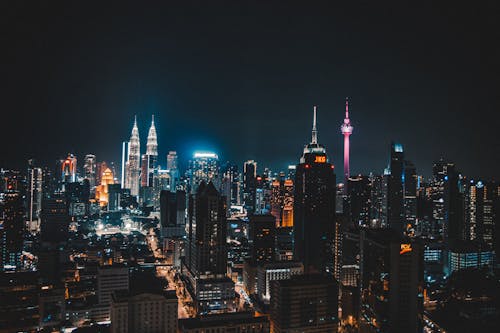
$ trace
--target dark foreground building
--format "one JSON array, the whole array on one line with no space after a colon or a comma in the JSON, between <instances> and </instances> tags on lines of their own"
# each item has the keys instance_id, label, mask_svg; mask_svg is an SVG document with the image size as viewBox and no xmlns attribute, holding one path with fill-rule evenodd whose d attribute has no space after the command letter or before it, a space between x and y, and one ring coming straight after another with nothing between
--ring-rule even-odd
<instances>
[{"instance_id":1,"label":"dark foreground building","mask_svg":"<svg viewBox=\"0 0 500 333\"><path fill-rule=\"evenodd\" d=\"M333 243L335 236L335 200L336 178L334 172L334 166L328 162L325 148L317 142L316 117L316 108L315 108L311 143L305 146L300 162L296 167L294 209L294 260L303 262L305 273L328 273L333 275L334 266Z\"/></svg>"},{"instance_id":2,"label":"dark foreground building","mask_svg":"<svg viewBox=\"0 0 500 333\"><path fill-rule=\"evenodd\" d=\"M272 281L271 294L270 313L272 333L299 332L305 333L310 332L336 332L338 323L338 284L333 278L315 274L313 275L299 275L293 276L288 280Z\"/></svg>"}]
</instances>

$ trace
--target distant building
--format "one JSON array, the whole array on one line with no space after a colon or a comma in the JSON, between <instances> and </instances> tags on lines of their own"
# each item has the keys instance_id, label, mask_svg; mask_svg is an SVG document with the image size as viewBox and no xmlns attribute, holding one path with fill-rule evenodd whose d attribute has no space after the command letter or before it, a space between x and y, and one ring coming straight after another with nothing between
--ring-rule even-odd
<instances>
[{"instance_id":1,"label":"distant building","mask_svg":"<svg viewBox=\"0 0 500 333\"><path fill-rule=\"evenodd\" d=\"M251 258L256 262L270 262L274 260L275 244L275 233L276 227L275 216L268 214L270 215L251 215L249 219L249 238L251 253Z\"/></svg>"},{"instance_id":2,"label":"distant building","mask_svg":"<svg viewBox=\"0 0 500 333\"><path fill-rule=\"evenodd\" d=\"M61 162L61 180L63 184L75 182L77 181L76 174L77 176L77 158L72 154L68 154L67 158Z\"/></svg>"},{"instance_id":3,"label":"distant building","mask_svg":"<svg viewBox=\"0 0 500 333\"><path fill-rule=\"evenodd\" d=\"M219 159L218 155L212 152L197 152L193 154L193 158L189 163L189 168L187 174L189 180L190 192L192 194L196 193L199 185L203 182L207 183L212 182L217 190L220 190Z\"/></svg>"},{"instance_id":4,"label":"distant building","mask_svg":"<svg viewBox=\"0 0 500 333\"><path fill-rule=\"evenodd\" d=\"M96 156L91 154L89 154L85 156L84 161L84 178L88 179L91 189L93 189L96 185Z\"/></svg>"},{"instance_id":5,"label":"distant building","mask_svg":"<svg viewBox=\"0 0 500 333\"><path fill-rule=\"evenodd\" d=\"M457 271L470 268L478 268L487 267L492 268L494 263L495 253L490 245L476 241L457 241L449 247L448 253L447 264L445 269L445 273L447 276Z\"/></svg>"},{"instance_id":6,"label":"distant building","mask_svg":"<svg viewBox=\"0 0 500 333\"><path fill-rule=\"evenodd\" d=\"M404 229L404 156L403 145L399 143L391 143L389 169L387 188L387 220L389 227L402 233Z\"/></svg>"},{"instance_id":7,"label":"distant building","mask_svg":"<svg viewBox=\"0 0 500 333\"><path fill-rule=\"evenodd\" d=\"M17 269L21 267L21 256L23 248L23 244L25 225L25 211L23 203L23 199L18 191L8 191L3 194L3 202L0 202L0 271L7 269Z\"/></svg>"},{"instance_id":8,"label":"distant building","mask_svg":"<svg viewBox=\"0 0 500 333\"><path fill-rule=\"evenodd\" d=\"M29 224L29 229L33 231L39 231L39 224L40 214L42 207L42 200L43 194L42 190L43 186L43 173L42 168L36 166L35 161L31 158L28 162L27 193L26 198L27 216L27 220Z\"/></svg>"},{"instance_id":9,"label":"distant building","mask_svg":"<svg viewBox=\"0 0 500 333\"><path fill-rule=\"evenodd\" d=\"M66 198L60 194L59 195L55 195L50 198L45 198L42 203L41 222L41 238L43 242L56 243L65 242L68 237L68 233L70 218Z\"/></svg>"},{"instance_id":10,"label":"distant building","mask_svg":"<svg viewBox=\"0 0 500 333\"><path fill-rule=\"evenodd\" d=\"M257 163L253 160L249 160L244 163L243 170L243 201L245 208L249 214L253 214L256 208L256 201L257 179Z\"/></svg>"}]
</instances>

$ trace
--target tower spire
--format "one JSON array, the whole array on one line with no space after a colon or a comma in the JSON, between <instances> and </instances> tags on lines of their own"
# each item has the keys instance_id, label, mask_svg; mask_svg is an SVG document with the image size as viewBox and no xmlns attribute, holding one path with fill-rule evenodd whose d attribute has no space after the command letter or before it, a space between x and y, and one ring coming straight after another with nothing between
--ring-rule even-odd
<instances>
[{"instance_id":1,"label":"tower spire","mask_svg":"<svg viewBox=\"0 0 500 333\"><path fill-rule=\"evenodd\" d=\"M313 109L313 121L312 134L312 138L311 143L316 144L317 144L317 128L316 124L317 120L317 106L314 106Z\"/></svg>"},{"instance_id":2,"label":"tower spire","mask_svg":"<svg viewBox=\"0 0 500 333\"><path fill-rule=\"evenodd\" d=\"M346 96L346 102L345 107L346 105L345 114L345 118L348 119L349 119L349 110L348 99Z\"/></svg>"},{"instance_id":3,"label":"tower spire","mask_svg":"<svg viewBox=\"0 0 500 333\"><path fill-rule=\"evenodd\" d=\"M348 98L346 98L345 111L345 118L341 127L341 132L344 137L344 190L346 194L347 191L348 180L350 176L350 165L349 161L350 155L350 145L349 138L352 133L353 128L350 122L349 115L349 109Z\"/></svg>"}]
</instances>

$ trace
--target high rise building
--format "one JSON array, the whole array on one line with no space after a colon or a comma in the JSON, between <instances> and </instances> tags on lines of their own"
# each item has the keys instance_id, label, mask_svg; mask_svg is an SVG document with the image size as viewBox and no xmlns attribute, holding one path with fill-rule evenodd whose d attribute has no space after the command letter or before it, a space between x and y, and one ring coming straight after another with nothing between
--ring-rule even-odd
<instances>
[{"instance_id":1,"label":"high rise building","mask_svg":"<svg viewBox=\"0 0 500 333\"><path fill-rule=\"evenodd\" d=\"M257 176L257 164L254 160L249 160L244 163L243 170L243 201L248 214L253 214L256 208L256 198Z\"/></svg>"},{"instance_id":2,"label":"high rise building","mask_svg":"<svg viewBox=\"0 0 500 333\"><path fill-rule=\"evenodd\" d=\"M466 200L466 223L468 239L486 243L491 247L494 247L495 229L495 221L496 219L494 205L498 197L499 189L499 184L494 182L475 181L471 180L467 185Z\"/></svg>"},{"instance_id":3,"label":"high rise building","mask_svg":"<svg viewBox=\"0 0 500 333\"><path fill-rule=\"evenodd\" d=\"M158 147L156 130L153 116L151 125L148 134L147 140L146 153L142 157L141 183L141 187L153 187L153 182L154 174L157 168L158 152Z\"/></svg>"},{"instance_id":4,"label":"high rise building","mask_svg":"<svg viewBox=\"0 0 500 333\"><path fill-rule=\"evenodd\" d=\"M187 286L195 305L196 310L199 315L230 310L234 308L234 282L227 275L227 250L226 237L227 233L225 200L219 193L212 182L207 184L202 181L197 190L196 194L190 196L189 205L189 221L186 252L183 267L183 271L188 280Z\"/></svg>"},{"instance_id":5,"label":"high rise building","mask_svg":"<svg viewBox=\"0 0 500 333\"><path fill-rule=\"evenodd\" d=\"M113 292L121 290L129 292L129 271L128 267L119 265L111 265L107 266L102 266L97 269L97 297L98 303L95 307L93 313L94 320L99 321L106 321L110 320L112 297Z\"/></svg>"},{"instance_id":6,"label":"high rise building","mask_svg":"<svg viewBox=\"0 0 500 333\"><path fill-rule=\"evenodd\" d=\"M388 176L387 193L387 218L389 227L402 233L404 229L404 154L402 145L398 143L391 143L389 170L391 174Z\"/></svg>"},{"instance_id":7,"label":"high rise building","mask_svg":"<svg viewBox=\"0 0 500 333\"><path fill-rule=\"evenodd\" d=\"M389 229L380 229L374 230L362 229L359 236L360 278L362 301L362 312L363 322L385 332L422 332L423 298L423 279L424 275L423 258L423 246L418 242L403 237L399 230Z\"/></svg>"},{"instance_id":8,"label":"high rise building","mask_svg":"<svg viewBox=\"0 0 500 333\"><path fill-rule=\"evenodd\" d=\"M3 200L0 204L0 270L18 268L21 266L21 255L23 247L24 222L25 210L24 211L23 199L19 191L8 191L3 194Z\"/></svg>"},{"instance_id":9,"label":"high rise building","mask_svg":"<svg viewBox=\"0 0 500 333\"><path fill-rule=\"evenodd\" d=\"M178 156L176 151L169 151L168 155L167 156L167 170L177 170L178 168Z\"/></svg>"},{"instance_id":10,"label":"high rise building","mask_svg":"<svg viewBox=\"0 0 500 333\"><path fill-rule=\"evenodd\" d=\"M314 107L312 138L311 143L305 146L300 162L296 167L294 209L294 260L303 261L305 273L319 272L333 274L334 261L333 250L333 242L335 238L335 198L336 190L334 167L328 160L325 147L317 142L316 113L316 107Z\"/></svg>"},{"instance_id":11,"label":"high rise building","mask_svg":"<svg viewBox=\"0 0 500 333\"><path fill-rule=\"evenodd\" d=\"M228 162L225 165L222 171L222 194L226 197L228 208L232 205L240 205L240 187L241 189L240 174L237 165L232 164Z\"/></svg>"},{"instance_id":12,"label":"high rise building","mask_svg":"<svg viewBox=\"0 0 500 333\"><path fill-rule=\"evenodd\" d=\"M416 168L414 164L409 161L405 161L404 172L404 220L406 224L405 231L411 233L415 226L417 221L417 190L419 186L418 176L416 172Z\"/></svg>"},{"instance_id":13,"label":"high rise building","mask_svg":"<svg viewBox=\"0 0 500 333\"><path fill-rule=\"evenodd\" d=\"M122 187L123 188L127 188L125 187L126 183L127 165L128 160L129 142L127 141L123 141L122 144L122 148L121 167L121 174L120 183Z\"/></svg>"},{"instance_id":14,"label":"high rise building","mask_svg":"<svg viewBox=\"0 0 500 333\"><path fill-rule=\"evenodd\" d=\"M97 185L96 182L96 156L91 154L87 154L84 159L84 178L88 179L90 184L90 188L92 189Z\"/></svg>"},{"instance_id":15,"label":"high rise building","mask_svg":"<svg viewBox=\"0 0 500 333\"><path fill-rule=\"evenodd\" d=\"M217 190L220 188L219 170L219 158L217 154L210 152L195 152L192 159L189 163L189 169L187 173L188 179L189 179L190 193L196 193L197 189L201 182L206 182L204 183L212 182Z\"/></svg>"},{"instance_id":16,"label":"high rise building","mask_svg":"<svg viewBox=\"0 0 500 333\"><path fill-rule=\"evenodd\" d=\"M348 190L348 180L350 176L350 166L349 162L350 154L350 135L352 134L353 128L351 125L349 117L348 100L346 97L345 112L345 118L343 123L341 126L341 131L344 137L344 182L345 186L344 189L346 194Z\"/></svg>"},{"instance_id":17,"label":"high rise building","mask_svg":"<svg viewBox=\"0 0 500 333\"><path fill-rule=\"evenodd\" d=\"M63 184L71 183L76 181L77 162L77 158L72 154L68 154L67 158L61 162L61 180Z\"/></svg>"},{"instance_id":18,"label":"high rise building","mask_svg":"<svg viewBox=\"0 0 500 333\"><path fill-rule=\"evenodd\" d=\"M103 207L107 206L109 201L109 185L115 184L114 183L114 176L112 171L108 168L106 168L102 173L101 178L100 176L101 181L100 185L96 187L96 199L99 203L100 206Z\"/></svg>"},{"instance_id":19,"label":"high rise building","mask_svg":"<svg viewBox=\"0 0 500 333\"><path fill-rule=\"evenodd\" d=\"M338 323L338 284L334 279L327 277L319 275L293 275L290 279L273 281L271 285L270 311L271 329L271 333L292 332L336 332Z\"/></svg>"},{"instance_id":20,"label":"high rise building","mask_svg":"<svg viewBox=\"0 0 500 333\"><path fill-rule=\"evenodd\" d=\"M167 156L167 169L170 179L170 188L171 192L176 190L179 183L180 174L178 164L178 156L176 151L169 151L169 153Z\"/></svg>"},{"instance_id":21,"label":"high rise building","mask_svg":"<svg viewBox=\"0 0 500 333\"><path fill-rule=\"evenodd\" d=\"M276 221L274 215L251 215L249 219L249 229L248 236L250 244L251 254L252 260L256 262L273 262L275 255L275 239L276 235L275 231L276 227Z\"/></svg>"},{"instance_id":22,"label":"high rise building","mask_svg":"<svg viewBox=\"0 0 500 333\"><path fill-rule=\"evenodd\" d=\"M128 159L126 163L126 167L125 188L130 189L131 195L134 196L139 196L140 174L140 142L139 133L137 125L137 120L135 117L133 127L128 147Z\"/></svg>"},{"instance_id":23,"label":"high rise building","mask_svg":"<svg viewBox=\"0 0 500 333\"><path fill-rule=\"evenodd\" d=\"M422 332L423 326L423 247L417 242L391 243L390 253L391 257L390 261L389 302L389 309L390 327L389 332L393 333L404 332L411 332L413 333Z\"/></svg>"},{"instance_id":24,"label":"high rise building","mask_svg":"<svg viewBox=\"0 0 500 333\"><path fill-rule=\"evenodd\" d=\"M351 177L347 180L346 187L348 188L347 193L347 202L350 224L352 226L369 226L370 220L371 194L371 185L369 177L360 175L355 177Z\"/></svg>"},{"instance_id":25,"label":"high rise building","mask_svg":"<svg viewBox=\"0 0 500 333\"><path fill-rule=\"evenodd\" d=\"M294 188L293 180L280 178L281 179L275 179L271 184L271 213L276 219L276 223L277 227L293 227L293 210Z\"/></svg>"},{"instance_id":26,"label":"high rise building","mask_svg":"<svg viewBox=\"0 0 500 333\"><path fill-rule=\"evenodd\" d=\"M46 198L42 201L41 222L41 238L43 242L56 243L64 242L67 241L69 224L70 220L66 198L60 194L55 194L50 198Z\"/></svg>"},{"instance_id":27,"label":"high rise building","mask_svg":"<svg viewBox=\"0 0 500 333\"><path fill-rule=\"evenodd\" d=\"M162 190L160 194L160 220L162 236L164 237L171 238L181 237L185 236L185 228L186 198L186 193L180 190L173 192L165 190Z\"/></svg>"},{"instance_id":28,"label":"high rise building","mask_svg":"<svg viewBox=\"0 0 500 333\"><path fill-rule=\"evenodd\" d=\"M43 173L41 168L36 166L35 161L31 158L28 162L28 184L26 200L27 214L27 220L29 224L29 230L38 230L39 226L39 220L41 209L43 191L42 193L43 177Z\"/></svg>"}]
</instances>

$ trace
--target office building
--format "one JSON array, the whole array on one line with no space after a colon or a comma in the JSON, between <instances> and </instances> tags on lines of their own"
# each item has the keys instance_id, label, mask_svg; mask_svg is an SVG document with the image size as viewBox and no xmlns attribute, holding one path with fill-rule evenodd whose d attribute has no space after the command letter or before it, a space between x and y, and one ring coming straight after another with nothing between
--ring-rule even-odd
<instances>
[{"instance_id":1,"label":"office building","mask_svg":"<svg viewBox=\"0 0 500 333\"><path fill-rule=\"evenodd\" d=\"M272 282L271 290L270 309L271 333L292 332L336 332L338 324L338 284L333 278L320 275L296 275L286 280L277 280Z\"/></svg>"},{"instance_id":2,"label":"office building","mask_svg":"<svg viewBox=\"0 0 500 333\"><path fill-rule=\"evenodd\" d=\"M91 154L87 154L84 159L84 178L88 179L89 180L90 188L92 189L97 185L96 180L96 156Z\"/></svg>"},{"instance_id":3,"label":"office building","mask_svg":"<svg viewBox=\"0 0 500 333\"><path fill-rule=\"evenodd\" d=\"M114 264L116 265L102 266L97 269L97 296L98 304L93 308L92 315L93 319L99 322L102 321L110 321L112 297L113 292L118 291L129 291L129 268L125 266Z\"/></svg>"},{"instance_id":4,"label":"office building","mask_svg":"<svg viewBox=\"0 0 500 333\"><path fill-rule=\"evenodd\" d=\"M51 198L46 198L42 201L41 224L41 241L55 244L67 241L70 217L66 198L60 194L51 196Z\"/></svg>"},{"instance_id":5,"label":"office building","mask_svg":"<svg viewBox=\"0 0 500 333\"><path fill-rule=\"evenodd\" d=\"M178 301L174 291L167 291L160 293L132 293L125 290L113 292L111 306L111 333L145 332L166 333L177 332L178 308Z\"/></svg>"},{"instance_id":6,"label":"office building","mask_svg":"<svg viewBox=\"0 0 500 333\"><path fill-rule=\"evenodd\" d=\"M187 172L187 176L189 180L190 193L196 193L199 185L203 182L207 183L212 182L218 191L220 187L219 162L219 158L217 154L210 152L197 152L193 154L193 159L189 163L189 168Z\"/></svg>"},{"instance_id":7,"label":"office building","mask_svg":"<svg viewBox=\"0 0 500 333\"><path fill-rule=\"evenodd\" d=\"M243 168L243 201L245 208L249 214L253 214L256 208L256 201L257 179L257 163L253 160L249 160L244 163Z\"/></svg>"},{"instance_id":8,"label":"office building","mask_svg":"<svg viewBox=\"0 0 500 333\"><path fill-rule=\"evenodd\" d=\"M403 232L405 228L404 217L404 154L402 144L396 143L392 143L390 153L389 171L387 187L387 220L389 227L400 232Z\"/></svg>"},{"instance_id":9,"label":"office building","mask_svg":"<svg viewBox=\"0 0 500 333\"><path fill-rule=\"evenodd\" d=\"M270 215L251 215L249 219L249 233L248 237L250 245L252 260L256 262L270 262L274 260L275 256L275 242L276 232L275 234L276 227L275 216L268 214Z\"/></svg>"},{"instance_id":10,"label":"office building","mask_svg":"<svg viewBox=\"0 0 500 333\"><path fill-rule=\"evenodd\" d=\"M305 273L317 272L333 274L334 261L333 250L333 244L335 237L335 196L336 190L334 167L328 160L326 150L317 140L316 117L316 106L314 112L312 136L311 143L305 146L303 154L296 168L294 207L294 260L303 262Z\"/></svg>"},{"instance_id":11,"label":"office building","mask_svg":"<svg viewBox=\"0 0 500 333\"><path fill-rule=\"evenodd\" d=\"M21 256L23 248L23 238L25 227L25 218L24 220L25 212L23 203L23 199L18 191L8 191L3 193L3 199L0 203L0 271L5 270L10 270L19 269L21 266Z\"/></svg>"},{"instance_id":12,"label":"office building","mask_svg":"<svg viewBox=\"0 0 500 333\"><path fill-rule=\"evenodd\" d=\"M227 234L225 198L220 195L212 182L207 184L202 181L197 190L196 194L190 196L189 203L189 220L186 251L183 267L183 272L187 279L187 288L195 304L195 308L198 315L230 311L235 307L234 282L227 275L227 249L226 238Z\"/></svg>"}]
</instances>

